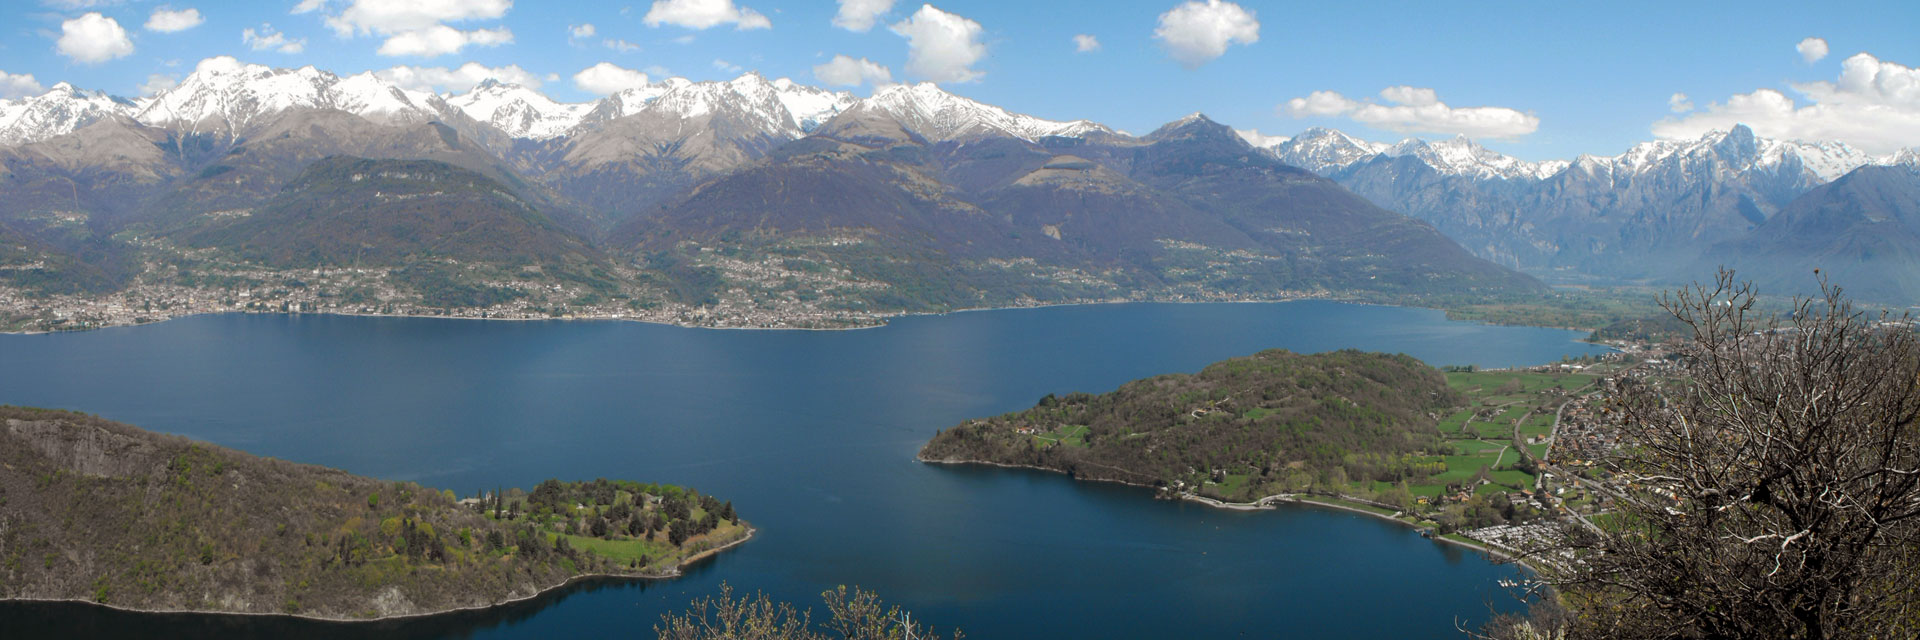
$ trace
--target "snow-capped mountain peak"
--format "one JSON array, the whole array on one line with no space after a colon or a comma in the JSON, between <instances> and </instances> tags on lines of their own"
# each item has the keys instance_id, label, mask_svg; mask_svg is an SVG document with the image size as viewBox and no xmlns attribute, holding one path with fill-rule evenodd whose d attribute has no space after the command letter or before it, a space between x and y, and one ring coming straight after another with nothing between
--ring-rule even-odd
<instances>
[{"instance_id":1,"label":"snow-capped mountain peak","mask_svg":"<svg viewBox=\"0 0 1920 640\"><path fill-rule=\"evenodd\" d=\"M1568 166L1566 162L1531 163L1493 151L1464 136L1430 142L1416 138L1409 138L1384 150L1382 154L1391 157L1412 156L1418 158L1442 173L1485 179L1545 178Z\"/></svg>"},{"instance_id":2,"label":"snow-capped mountain peak","mask_svg":"<svg viewBox=\"0 0 1920 640\"><path fill-rule=\"evenodd\" d=\"M1386 150L1389 146L1359 139L1333 129L1314 127L1306 130L1281 143L1270 148L1271 152L1283 162L1318 173L1324 174L1374 156Z\"/></svg>"},{"instance_id":3,"label":"snow-capped mountain peak","mask_svg":"<svg viewBox=\"0 0 1920 640\"><path fill-rule=\"evenodd\" d=\"M445 103L477 121L489 124L515 138L546 139L559 136L579 125L588 112L595 108L595 103L558 103L540 92L515 84L487 79L466 93L445 98Z\"/></svg>"},{"instance_id":4,"label":"snow-capped mountain peak","mask_svg":"<svg viewBox=\"0 0 1920 640\"><path fill-rule=\"evenodd\" d=\"M190 131L240 135L246 128L270 116L291 109L339 109L380 123L416 123L437 119L447 112L444 100L427 92L405 90L368 72L344 78L312 66L290 69L242 63L228 56L204 59L183 82L146 102L134 116L148 126L178 127Z\"/></svg>"},{"instance_id":5,"label":"snow-capped mountain peak","mask_svg":"<svg viewBox=\"0 0 1920 640\"><path fill-rule=\"evenodd\" d=\"M1110 128L1087 120L1053 121L1016 113L948 93L932 83L891 85L877 90L873 96L862 102L862 106L887 112L907 128L933 141L946 141L994 134L1009 135L1029 140L1053 136L1077 137L1096 132L1112 133Z\"/></svg>"},{"instance_id":6,"label":"snow-capped mountain peak","mask_svg":"<svg viewBox=\"0 0 1920 640\"><path fill-rule=\"evenodd\" d=\"M134 103L99 92L80 90L65 82L59 82L42 95L14 100L0 100L0 147L31 143L68 133L103 119L117 115L129 115L134 109Z\"/></svg>"},{"instance_id":7,"label":"snow-capped mountain peak","mask_svg":"<svg viewBox=\"0 0 1920 640\"><path fill-rule=\"evenodd\" d=\"M1821 182L1830 181L1856 168L1874 162L1872 158L1844 143L1836 142L1807 142L1759 137L1746 125L1736 125L1727 131L1710 131L1693 140L1663 139L1639 143L1620 156L1612 157L1616 174L1625 176L1640 175L1656 171L1695 171L1694 167L1707 167L1709 162L1718 170L1731 172L1801 170L1811 172Z\"/></svg>"}]
</instances>

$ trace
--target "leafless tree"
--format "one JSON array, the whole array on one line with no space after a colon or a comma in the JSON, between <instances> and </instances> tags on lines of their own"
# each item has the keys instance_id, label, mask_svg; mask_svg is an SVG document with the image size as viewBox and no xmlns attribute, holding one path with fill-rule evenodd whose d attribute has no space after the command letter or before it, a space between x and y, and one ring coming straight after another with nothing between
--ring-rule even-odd
<instances>
[{"instance_id":1,"label":"leafless tree","mask_svg":"<svg viewBox=\"0 0 1920 640\"><path fill-rule=\"evenodd\" d=\"M830 634L816 631L810 621L810 614L788 603L772 601L762 593L734 599L731 587L723 583L719 596L695 599L692 610L682 614L667 614L655 629L658 638L673 640L826 640L833 638L848 640L941 640L942 636L914 621L909 613L896 606L885 605L874 592L842 586L822 594L829 616L823 626ZM956 630L951 639L960 640L963 636Z\"/></svg>"},{"instance_id":2,"label":"leafless tree","mask_svg":"<svg viewBox=\"0 0 1920 640\"><path fill-rule=\"evenodd\" d=\"M1613 461L1632 485L1616 502L1616 513L1597 531L1568 527L1563 542L1581 558L1545 575L1573 615L1562 631L1575 638L1796 638L1809 640L1920 637L1920 387L1920 346L1909 317L1858 311L1838 288L1823 282L1820 297L1796 300L1788 314L1768 313L1758 307L1754 288L1723 270L1712 285L1698 285L1661 298L1661 304L1694 333L1675 374L1624 382L1611 409L1622 412L1625 445Z\"/></svg>"}]
</instances>

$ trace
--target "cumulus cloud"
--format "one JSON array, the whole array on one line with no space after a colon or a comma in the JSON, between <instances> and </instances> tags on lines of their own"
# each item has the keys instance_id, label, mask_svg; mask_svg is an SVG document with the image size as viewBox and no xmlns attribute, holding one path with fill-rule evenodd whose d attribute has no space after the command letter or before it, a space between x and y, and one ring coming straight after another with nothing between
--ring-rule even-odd
<instances>
[{"instance_id":1,"label":"cumulus cloud","mask_svg":"<svg viewBox=\"0 0 1920 640\"><path fill-rule=\"evenodd\" d=\"M1228 47L1236 42L1243 45L1252 44L1258 41L1260 25L1254 13L1234 3L1217 0L1193 0L1180 5L1160 15L1155 35L1175 60L1190 69L1196 68L1224 54Z\"/></svg>"},{"instance_id":2,"label":"cumulus cloud","mask_svg":"<svg viewBox=\"0 0 1920 640\"><path fill-rule=\"evenodd\" d=\"M173 10L164 6L154 10L144 25L147 30L151 31L171 33L190 29L204 23L204 18L196 8L189 8L182 10Z\"/></svg>"},{"instance_id":3,"label":"cumulus cloud","mask_svg":"<svg viewBox=\"0 0 1920 640\"><path fill-rule=\"evenodd\" d=\"M153 96L168 90L177 85L177 78L169 75L155 74L150 74L147 78L138 88L141 96Z\"/></svg>"},{"instance_id":4,"label":"cumulus cloud","mask_svg":"<svg viewBox=\"0 0 1920 640\"><path fill-rule=\"evenodd\" d=\"M405 89L418 91L447 92L464 92L489 79L538 89L542 82L540 76L527 71L516 65L490 68L471 61L457 68L401 66L374 72L377 77Z\"/></svg>"},{"instance_id":5,"label":"cumulus cloud","mask_svg":"<svg viewBox=\"0 0 1920 640\"><path fill-rule=\"evenodd\" d=\"M253 51L271 50L286 54L297 54L303 52L306 43L306 39L291 39L286 37L284 33L278 32L269 24L263 24L260 30L249 28L243 29L242 36L243 43Z\"/></svg>"},{"instance_id":6,"label":"cumulus cloud","mask_svg":"<svg viewBox=\"0 0 1920 640\"><path fill-rule=\"evenodd\" d=\"M1803 106L1779 90L1765 88L1710 104L1684 117L1669 117L1653 124L1652 132L1660 138L1694 138L1713 130L1726 130L1737 124L1746 124L1759 135L1777 138L1844 142L1868 153L1887 154L1907 146L1920 145L1920 69L1882 60L1861 52L1844 60L1837 80L1790 85L1807 104Z\"/></svg>"},{"instance_id":7,"label":"cumulus cloud","mask_svg":"<svg viewBox=\"0 0 1920 640\"><path fill-rule=\"evenodd\" d=\"M414 56L433 57L457 52L468 46L495 46L512 42L512 33L505 27L462 30L444 24L450 22L500 19L512 6L512 0L352 0L338 15L326 17L325 23L341 37L375 35L387 37L375 53L386 56ZM316 3L310 9L304 1L295 11L318 9L326 3Z\"/></svg>"},{"instance_id":8,"label":"cumulus cloud","mask_svg":"<svg viewBox=\"0 0 1920 640\"><path fill-rule=\"evenodd\" d=\"M700 30L731 23L739 30L764 29L771 28L771 23L765 16L749 8L736 6L732 0L655 0L643 18L643 23L652 28L665 24Z\"/></svg>"},{"instance_id":9,"label":"cumulus cloud","mask_svg":"<svg viewBox=\"0 0 1920 640\"><path fill-rule=\"evenodd\" d=\"M593 37L596 33L596 28L591 22L578 25L570 25L568 29L570 37L576 39L581 39Z\"/></svg>"},{"instance_id":10,"label":"cumulus cloud","mask_svg":"<svg viewBox=\"0 0 1920 640\"><path fill-rule=\"evenodd\" d=\"M890 83L892 79L890 69L865 58L856 59L845 55L836 55L832 60L813 67L815 77L829 85L854 86L871 83L876 85Z\"/></svg>"},{"instance_id":11,"label":"cumulus cloud","mask_svg":"<svg viewBox=\"0 0 1920 640\"><path fill-rule=\"evenodd\" d=\"M598 95L609 95L627 89L645 86L650 82L647 73L623 68L607 62L600 62L573 75L573 83L582 90Z\"/></svg>"},{"instance_id":12,"label":"cumulus cloud","mask_svg":"<svg viewBox=\"0 0 1920 640\"><path fill-rule=\"evenodd\" d=\"M1504 107L1452 107L1441 101L1433 89L1401 85L1386 88L1379 93L1383 102L1353 100L1333 91L1316 91L1305 97L1291 99L1280 108L1292 117L1344 117L1372 127L1406 133L1463 135L1474 138L1510 138L1527 135L1538 129L1539 120L1535 115Z\"/></svg>"},{"instance_id":13,"label":"cumulus cloud","mask_svg":"<svg viewBox=\"0 0 1920 640\"><path fill-rule=\"evenodd\" d=\"M1670 109L1673 113L1684 113L1693 109L1694 105L1688 96L1684 93L1673 93L1668 102Z\"/></svg>"},{"instance_id":14,"label":"cumulus cloud","mask_svg":"<svg viewBox=\"0 0 1920 640\"><path fill-rule=\"evenodd\" d=\"M908 39L909 56L905 68L908 73L936 82L971 82L983 77L984 73L970 68L986 55L986 46L979 40L983 30L979 23L961 16L943 11L927 3L906 20L892 25L891 31Z\"/></svg>"},{"instance_id":15,"label":"cumulus cloud","mask_svg":"<svg viewBox=\"0 0 1920 640\"><path fill-rule=\"evenodd\" d=\"M505 27L464 31L441 24L423 29L401 32L387 39L375 53L385 56L410 56L435 57L458 52L468 46L496 46L513 42L512 32Z\"/></svg>"},{"instance_id":16,"label":"cumulus cloud","mask_svg":"<svg viewBox=\"0 0 1920 640\"><path fill-rule=\"evenodd\" d=\"M308 13L320 10L325 7L327 0L302 0L289 12L296 15Z\"/></svg>"},{"instance_id":17,"label":"cumulus cloud","mask_svg":"<svg viewBox=\"0 0 1920 640\"><path fill-rule=\"evenodd\" d=\"M134 51L134 47L125 29L115 20L96 12L90 12L76 18L61 22L62 34L56 42L55 51L78 62L89 64L94 64L130 55Z\"/></svg>"},{"instance_id":18,"label":"cumulus cloud","mask_svg":"<svg viewBox=\"0 0 1920 640\"><path fill-rule=\"evenodd\" d=\"M512 7L512 0L354 0L338 15L327 18L326 23L342 36L375 34L388 35L428 28L445 22L496 19L500 18Z\"/></svg>"},{"instance_id":19,"label":"cumulus cloud","mask_svg":"<svg viewBox=\"0 0 1920 640\"><path fill-rule=\"evenodd\" d=\"M1796 50L1802 57L1805 62L1810 64L1825 58L1829 52L1828 44L1823 38L1809 37L1799 42L1796 46Z\"/></svg>"},{"instance_id":20,"label":"cumulus cloud","mask_svg":"<svg viewBox=\"0 0 1920 640\"><path fill-rule=\"evenodd\" d=\"M35 78L32 74L11 74L0 70L0 99L11 99L39 95L45 92L44 88Z\"/></svg>"},{"instance_id":21,"label":"cumulus cloud","mask_svg":"<svg viewBox=\"0 0 1920 640\"><path fill-rule=\"evenodd\" d=\"M867 32L874 26L880 16L891 10L894 0L838 0L838 12L832 20L833 25L853 32Z\"/></svg>"},{"instance_id":22,"label":"cumulus cloud","mask_svg":"<svg viewBox=\"0 0 1920 640\"><path fill-rule=\"evenodd\" d=\"M1100 44L1095 36L1086 34L1079 34L1072 37L1076 51L1082 53L1096 51L1100 49Z\"/></svg>"},{"instance_id":23,"label":"cumulus cloud","mask_svg":"<svg viewBox=\"0 0 1920 640\"><path fill-rule=\"evenodd\" d=\"M614 50L621 53L627 53L639 50L641 47L637 44L620 39L607 39L603 41L603 45L610 49Z\"/></svg>"}]
</instances>

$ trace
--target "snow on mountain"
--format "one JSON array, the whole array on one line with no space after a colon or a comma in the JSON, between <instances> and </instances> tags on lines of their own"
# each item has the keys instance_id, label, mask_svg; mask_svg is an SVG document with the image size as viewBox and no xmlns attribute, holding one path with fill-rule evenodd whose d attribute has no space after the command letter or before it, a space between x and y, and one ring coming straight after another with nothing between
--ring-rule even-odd
<instances>
[{"instance_id":1,"label":"snow on mountain","mask_svg":"<svg viewBox=\"0 0 1920 640\"><path fill-rule=\"evenodd\" d=\"M1909 147L1896 152L1881 160L1878 164L1893 166L1906 166L1920 171L1920 147Z\"/></svg>"},{"instance_id":2,"label":"snow on mountain","mask_svg":"<svg viewBox=\"0 0 1920 640\"><path fill-rule=\"evenodd\" d=\"M298 69L276 69L262 65L244 64L228 56L204 59L182 83L146 102L134 117L148 126L174 127L193 132L213 132L238 135L251 125L283 111L300 108L343 110L381 123L413 123L437 119L445 113L446 102L429 93L401 89L366 72L346 79L308 65Z\"/></svg>"},{"instance_id":3,"label":"snow on mountain","mask_svg":"<svg viewBox=\"0 0 1920 640\"><path fill-rule=\"evenodd\" d=\"M1443 173L1467 176L1480 179L1517 179L1522 178L1543 179L1566 167L1566 162L1531 163L1489 150L1462 135L1451 139L1429 142L1415 138L1409 138L1384 150L1381 154L1391 157L1414 156Z\"/></svg>"},{"instance_id":4,"label":"snow on mountain","mask_svg":"<svg viewBox=\"0 0 1920 640\"><path fill-rule=\"evenodd\" d=\"M1050 136L1079 137L1095 132L1112 133L1111 129L1085 119L1068 122L1052 121L1010 112L1004 109L950 94L929 82L914 85L892 85L877 90L873 96L861 102L861 106L886 112L907 128L933 141L947 141L997 133L1032 140Z\"/></svg>"},{"instance_id":5,"label":"snow on mountain","mask_svg":"<svg viewBox=\"0 0 1920 640\"><path fill-rule=\"evenodd\" d=\"M1606 164L1616 179L1645 175L1656 172L1690 172L1711 167L1717 171L1739 173L1805 169L1815 175L1819 182L1830 181L1856 168L1873 162L1872 158L1841 142L1809 142L1760 138L1744 125L1737 125L1728 131L1710 131L1693 140L1662 139L1639 143L1621 155L1610 158L1583 156L1590 164Z\"/></svg>"},{"instance_id":6,"label":"snow on mountain","mask_svg":"<svg viewBox=\"0 0 1920 640\"><path fill-rule=\"evenodd\" d=\"M1324 174L1377 155L1385 151L1389 146L1359 139L1333 129L1315 127L1306 130L1280 144L1267 148L1282 162L1318 173Z\"/></svg>"},{"instance_id":7,"label":"snow on mountain","mask_svg":"<svg viewBox=\"0 0 1920 640\"><path fill-rule=\"evenodd\" d=\"M766 134L797 138L857 103L859 99L847 92L837 92L799 84L785 78L770 81L752 72L729 81L695 82L677 77L624 90L610 95L593 104L577 126L583 128L594 128L613 120L651 111L657 115L669 115L685 118L700 117L724 108L741 107L747 111L746 119L757 123Z\"/></svg>"},{"instance_id":8,"label":"snow on mountain","mask_svg":"<svg viewBox=\"0 0 1920 640\"><path fill-rule=\"evenodd\" d=\"M0 100L0 147L31 143L67 133L114 115L129 115L135 107L134 103L99 92L81 91L64 82L56 85L43 95L15 100Z\"/></svg>"},{"instance_id":9,"label":"snow on mountain","mask_svg":"<svg viewBox=\"0 0 1920 640\"><path fill-rule=\"evenodd\" d=\"M559 103L537 91L514 84L487 79L466 93L447 98L445 103L475 120L489 124L515 138L548 139L562 135L578 125L599 103Z\"/></svg>"},{"instance_id":10,"label":"snow on mountain","mask_svg":"<svg viewBox=\"0 0 1920 640\"><path fill-rule=\"evenodd\" d=\"M777 97L803 131L811 131L836 115L854 106L860 100L848 92L827 90L795 83L788 78L781 78L772 82Z\"/></svg>"}]
</instances>

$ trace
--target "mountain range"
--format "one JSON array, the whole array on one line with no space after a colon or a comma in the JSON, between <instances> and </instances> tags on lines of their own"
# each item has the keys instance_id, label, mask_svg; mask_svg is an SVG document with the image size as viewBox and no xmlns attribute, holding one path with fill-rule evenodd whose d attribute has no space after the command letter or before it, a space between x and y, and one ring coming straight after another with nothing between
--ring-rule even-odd
<instances>
[{"instance_id":1,"label":"mountain range","mask_svg":"<svg viewBox=\"0 0 1920 640\"><path fill-rule=\"evenodd\" d=\"M1777 291L1804 292L1818 285L1812 269L1856 274L1849 282L1856 293L1896 302L1920 300L1920 289L1908 285L1917 273L1886 273L1862 267L1862 255L1826 251L1820 238L1857 234L1870 216L1861 212L1787 224L1772 221L1785 211L1831 211L1848 203L1836 200L1845 190L1821 189L1861 170L1879 175L1875 182L1910 180L1920 157L1914 148L1876 159L1841 143L1766 139L1741 125L1688 140L1659 140L1642 143L1615 157L1583 155L1571 161L1525 162L1485 148L1466 138L1431 141L1410 138L1394 144L1370 142L1331 129L1313 128L1287 139L1242 133L1278 160L1313 170L1384 206L1428 221L1479 256L1554 282L1604 283L1633 282L1668 284L1698 279L1718 266L1754 265L1744 271ZM1890 167L1905 167L1910 171L1881 171Z\"/></svg>"},{"instance_id":2,"label":"mountain range","mask_svg":"<svg viewBox=\"0 0 1920 640\"><path fill-rule=\"evenodd\" d=\"M10 143L0 147L0 227L13 242L1 279L32 296L107 289L119 297L107 307L151 309L162 291L173 305L308 307L404 312L424 307L485 307L488 314L625 313L677 321L736 325L792 320L829 324L890 313L1084 300L1269 298L1304 295L1452 296L1545 291L1539 281L1474 257L1426 223L1380 208L1320 176L1283 164L1199 113L1141 137L1090 122L1044 120L955 96L931 84L885 86L866 98L748 74L721 82L664 81L622 91L590 104L561 104L527 88L491 81L454 96L407 90L370 73L344 77L314 68L276 69L218 58L202 62L181 84L156 96L129 101L62 87L42 96L0 104ZM90 274L91 288L55 287L58 269L77 264L120 266ZM113 260L75 260L86 250Z\"/></svg>"},{"instance_id":3,"label":"mountain range","mask_svg":"<svg viewBox=\"0 0 1920 640\"><path fill-rule=\"evenodd\" d=\"M410 90L371 72L345 77L314 68L277 69L213 57L171 90L132 100L58 85L44 95L0 103L0 281L31 296L118 294L118 305L151 308L153 291L173 290L202 305L211 286L236 305L240 291L311 292L328 308L491 307L490 313L548 314L590 309L720 325L795 313L817 320L899 312L1096 299L1231 299L1316 294L1441 296L1544 291L1540 281L1647 281L1688 278L1704 261L1760 251L1826 261L1864 259L1855 253L1764 241L1764 234L1821 222L1764 224L1784 210L1832 211L1797 198L1843 197L1819 188L1860 167L1914 162L1915 154L1872 160L1842 145L1765 140L1742 128L1693 141L1655 141L1616 157L1529 164L1462 139L1378 144L1320 128L1289 138L1249 137L1196 113L1139 137L1092 122L1043 120L953 95L932 84L882 86L865 98L750 73L729 81L667 79L580 104L561 103L525 87L490 80L457 95ZM1799 216L1857 227L1883 215ZM1899 183L1911 174L1895 172L1874 181Z\"/></svg>"}]
</instances>

